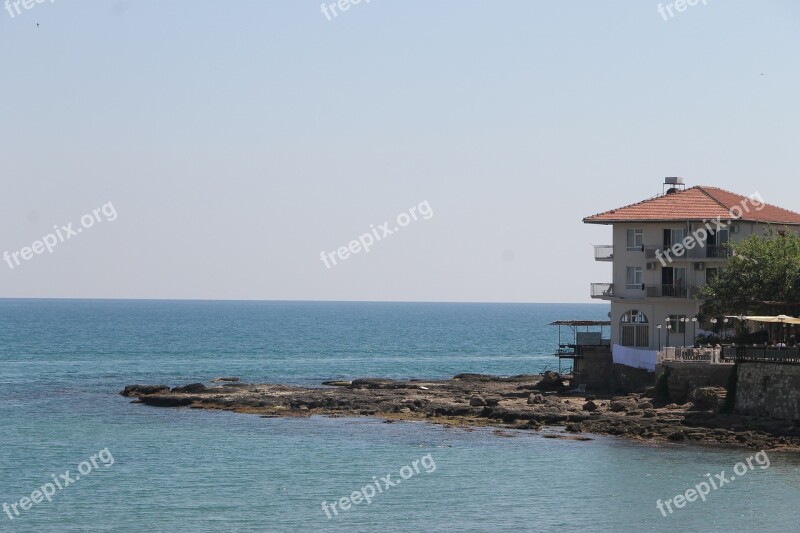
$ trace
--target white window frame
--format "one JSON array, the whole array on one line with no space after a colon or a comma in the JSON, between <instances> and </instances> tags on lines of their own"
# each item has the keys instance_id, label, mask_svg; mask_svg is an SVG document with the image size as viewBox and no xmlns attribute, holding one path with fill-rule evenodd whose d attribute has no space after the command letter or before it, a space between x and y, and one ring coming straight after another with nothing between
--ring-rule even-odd
<instances>
[{"instance_id":1,"label":"white window frame","mask_svg":"<svg viewBox=\"0 0 800 533\"><path fill-rule=\"evenodd\" d=\"M626 230L626 245L627 251L640 251L643 249L644 241L644 230L639 228L631 228ZM630 242L633 241L633 244Z\"/></svg>"},{"instance_id":2,"label":"white window frame","mask_svg":"<svg viewBox=\"0 0 800 533\"><path fill-rule=\"evenodd\" d=\"M687 318L687 315L673 315L669 315L671 320L670 323L669 332L674 334L675 333L681 334L685 332L685 330L687 323L679 320L682 318Z\"/></svg>"},{"instance_id":3,"label":"white window frame","mask_svg":"<svg viewBox=\"0 0 800 533\"><path fill-rule=\"evenodd\" d=\"M626 288L630 290L641 290L643 283L644 283L643 278L644 274L643 267L633 266L626 266ZM631 281L631 277L633 278L633 284ZM632 272L633 276L631 276Z\"/></svg>"}]
</instances>

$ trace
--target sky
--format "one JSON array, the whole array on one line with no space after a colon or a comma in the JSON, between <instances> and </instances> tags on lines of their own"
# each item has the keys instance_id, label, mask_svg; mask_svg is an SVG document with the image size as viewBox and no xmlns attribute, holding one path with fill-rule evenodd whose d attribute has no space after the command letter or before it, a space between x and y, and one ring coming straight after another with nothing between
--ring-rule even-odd
<instances>
[{"instance_id":1,"label":"sky","mask_svg":"<svg viewBox=\"0 0 800 533\"><path fill-rule=\"evenodd\" d=\"M610 244L611 227L582 224L583 217L658 195L665 176L683 176L688 185L714 185L746 195L758 191L766 201L800 212L800 64L800 2L709 0L660 14L657 1L570 1L370 0L325 15L318 0L218 0L44 1L14 10L13 0L0 11L0 263L0 297L439 301L458 302L589 302L589 283L611 281L611 264L594 262L592 244Z\"/></svg>"}]
</instances>

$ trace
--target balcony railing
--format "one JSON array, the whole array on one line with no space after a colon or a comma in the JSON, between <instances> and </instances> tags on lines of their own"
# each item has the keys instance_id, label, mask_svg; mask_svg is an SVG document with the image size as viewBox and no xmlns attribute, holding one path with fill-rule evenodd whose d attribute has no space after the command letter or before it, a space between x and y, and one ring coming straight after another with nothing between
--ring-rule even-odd
<instances>
[{"instance_id":1,"label":"balcony railing","mask_svg":"<svg viewBox=\"0 0 800 533\"><path fill-rule=\"evenodd\" d=\"M613 245L595 245L595 261L613 261L614 254L614 250Z\"/></svg>"},{"instance_id":2,"label":"balcony railing","mask_svg":"<svg viewBox=\"0 0 800 533\"><path fill-rule=\"evenodd\" d=\"M645 285L646 297L685 298L694 297L699 290L697 286L682 284L658 284L654 285Z\"/></svg>"},{"instance_id":3,"label":"balcony railing","mask_svg":"<svg viewBox=\"0 0 800 533\"><path fill-rule=\"evenodd\" d=\"M731 257L731 250L727 246L721 245L709 245L705 247L706 249L706 253L705 257L711 259L726 259Z\"/></svg>"},{"instance_id":4,"label":"balcony railing","mask_svg":"<svg viewBox=\"0 0 800 533\"><path fill-rule=\"evenodd\" d=\"M718 363L721 359L721 347L704 347L698 348L676 347L666 347L658 353L658 358L659 362L664 361L678 361L691 362Z\"/></svg>"},{"instance_id":5,"label":"balcony railing","mask_svg":"<svg viewBox=\"0 0 800 533\"><path fill-rule=\"evenodd\" d=\"M670 247L662 246L652 246L648 245L643 247L644 252L645 254L645 258L649 260L656 259L656 251L660 251L663 258L667 254L666 250Z\"/></svg>"},{"instance_id":6,"label":"balcony railing","mask_svg":"<svg viewBox=\"0 0 800 533\"><path fill-rule=\"evenodd\" d=\"M670 246L664 245L648 245L643 247L646 260L658 259L657 251L661 251L660 255L665 261L674 260L694 260L717 259L726 259L731 257L731 251L727 246L711 245L701 246L698 243L692 250L682 249L681 255L675 255Z\"/></svg>"},{"instance_id":7,"label":"balcony railing","mask_svg":"<svg viewBox=\"0 0 800 533\"><path fill-rule=\"evenodd\" d=\"M797 347L791 348L782 348L762 346L724 346L722 356L724 360L731 361L759 361L783 363L800 363L800 351Z\"/></svg>"},{"instance_id":8,"label":"balcony railing","mask_svg":"<svg viewBox=\"0 0 800 533\"><path fill-rule=\"evenodd\" d=\"M609 283L591 283L591 297L598 299L604 299L613 297L613 284Z\"/></svg>"}]
</instances>

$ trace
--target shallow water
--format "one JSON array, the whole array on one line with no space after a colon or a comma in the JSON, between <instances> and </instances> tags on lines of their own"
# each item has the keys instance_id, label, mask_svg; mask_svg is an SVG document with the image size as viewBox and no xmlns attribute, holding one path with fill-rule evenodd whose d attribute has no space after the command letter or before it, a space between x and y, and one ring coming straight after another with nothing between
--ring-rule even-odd
<instances>
[{"instance_id":1,"label":"shallow water","mask_svg":"<svg viewBox=\"0 0 800 533\"><path fill-rule=\"evenodd\" d=\"M328 418L282 419L185 409L157 409L134 404L117 394L126 384L138 382L175 385L233 374L246 380L313 384L325 379L367 376L443 378L459 372L532 373L553 365L556 330L545 324L563 318L605 318L608 307L591 305L380 304L358 303L50 301L0 300L0 502L15 503L69 468L74 477L79 463L107 447L114 464L99 467L13 519L0 513L0 531L315 531L319 530L548 531L794 531L800 514L794 503L800 493L797 457L770 453L770 468L758 468L664 518L656 507L656 500L672 498L706 479L705 473L728 472L752 452L681 446L654 447L599 436L588 442L548 439L536 432L508 432L511 436L499 436L489 429L468 431L421 423L385 423L377 419ZM389 474L398 481L400 469L429 454L435 464L373 498L329 518L321 508Z\"/></svg>"}]
</instances>

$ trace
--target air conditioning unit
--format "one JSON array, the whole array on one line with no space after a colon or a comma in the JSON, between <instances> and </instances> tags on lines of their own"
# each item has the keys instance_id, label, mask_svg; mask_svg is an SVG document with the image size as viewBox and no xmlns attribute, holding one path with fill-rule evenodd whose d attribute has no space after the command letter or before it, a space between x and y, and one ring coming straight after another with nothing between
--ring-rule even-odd
<instances>
[{"instance_id":1,"label":"air conditioning unit","mask_svg":"<svg viewBox=\"0 0 800 533\"><path fill-rule=\"evenodd\" d=\"M646 270L655 270L656 268L656 263L654 262L647 262L646 265Z\"/></svg>"},{"instance_id":2,"label":"air conditioning unit","mask_svg":"<svg viewBox=\"0 0 800 533\"><path fill-rule=\"evenodd\" d=\"M694 266L696 271L701 271L705 269L705 264L702 262L696 262Z\"/></svg>"}]
</instances>

